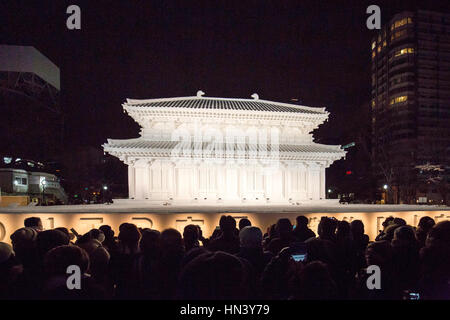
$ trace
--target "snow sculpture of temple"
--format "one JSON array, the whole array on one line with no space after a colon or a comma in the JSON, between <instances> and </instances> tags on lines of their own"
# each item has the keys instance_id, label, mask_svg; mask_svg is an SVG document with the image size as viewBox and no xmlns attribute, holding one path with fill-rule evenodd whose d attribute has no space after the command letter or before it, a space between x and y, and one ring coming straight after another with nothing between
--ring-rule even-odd
<instances>
[{"instance_id":1,"label":"snow sculpture of temple","mask_svg":"<svg viewBox=\"0 0 450 320\"><path fill-rule=\"evenodd\" d=\"M322 203L325 198L325 169L335 161L345 156L345 151L338 146L313 143L312 131L325 121L329 113L324 109L262 100L254 93L251 99L235 99L204 97L200 90L196 96L142 100L127 99L122 108L142 127L139 138L122 140L110 139L103 146L105 152L115 156L128 165L129 199L157 204L196 204L239 205L243 204L262 205L278 205Z\"/></svg>"}]
</instances>

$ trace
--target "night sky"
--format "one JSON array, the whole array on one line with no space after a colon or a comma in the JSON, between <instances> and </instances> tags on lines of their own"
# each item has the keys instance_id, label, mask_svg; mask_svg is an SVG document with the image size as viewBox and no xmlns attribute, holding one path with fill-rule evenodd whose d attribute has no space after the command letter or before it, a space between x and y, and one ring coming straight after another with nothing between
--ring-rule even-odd
<instances>
[{"instance_id":1,"label":"night sky","mask_svg":"<svg viewBox=\"0 0 450 320\"><path fill-rule=\"evenodd\" d=\"M381 8L383 22L390 19L392 15L405 9L414 8L417 1L233 1L141 1L136 0L118 1L1 1L0 44L33 45L61 68L61 104L67 116L67 146L82 145L100 146L108 138L130 138L138 136L138 125L122 112L121 104L127 98L156 98L194 95L200 88L209 96L249 98L254 91L263 99L287 102L296 97L305 105L326 107L332 113L329 124L323 125L321 142L344 144L343 129L352 125L346 122L346 115L370 100L370 39L377 32L366 28L366 9L369 4L378 4ZM81 7L82 28L79 32L66 30L66 7L75 3ZM442 10L450 1L427 1L420 6Z\"/></svg>"}]
</instances>

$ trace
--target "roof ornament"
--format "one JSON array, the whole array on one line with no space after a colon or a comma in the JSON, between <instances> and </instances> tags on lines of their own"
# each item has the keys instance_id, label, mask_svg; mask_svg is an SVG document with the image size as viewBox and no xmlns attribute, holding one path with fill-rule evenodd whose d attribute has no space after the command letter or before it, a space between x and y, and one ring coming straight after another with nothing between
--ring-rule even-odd
<instances>
[{"instance_id":1,"label":"roof ornament","mask_svg":"<svg viewBox=\"0 0 450 320\"><path fill-rule=\"evenodd\" d=\"M198 98L201 98L205 93L201 90L197 91L197 94L196 94Z\"/></svg>"},{"instance_id":2,"label":"roof ornament","mask_svg":"<svg viewBox=\"0 0 450 320\"><path fill-rule=\"evenodd\" d=\"M252 94L251 97L255 100L259 100L259 95L256 93Z\"/></svg>"}]
</instances>

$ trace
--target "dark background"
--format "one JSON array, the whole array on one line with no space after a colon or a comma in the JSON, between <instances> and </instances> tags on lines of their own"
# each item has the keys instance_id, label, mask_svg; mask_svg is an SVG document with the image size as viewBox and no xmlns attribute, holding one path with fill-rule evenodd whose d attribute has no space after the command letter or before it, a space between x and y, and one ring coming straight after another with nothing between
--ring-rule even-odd
<instances>
[{"instance_id":1,"label":"dark background","mask_svg":"<svg viewBox=\"0 0 450 320\"><path fill-rule=\"evenodd\" d=\"M66 153L82 146L100 147L109 138L133 138L138 136L139 127L132 119L123 113L121 104L128 98L149 98L187 96L194 95L200 88L208 96L249 98L254 91L263 99L286 102L296 97L302 105L326 107L331 113L329 120L316 134L316 142L331 144L345 144L356 140L361 142L350 150L347 159L338 161L328 171L328 186L341 183L346 171L351 170L355 179L369 181L368 149L360 144L370 136L370 108L363 106L370 101L370 41L376 30L366 29L366 7L372 3L380 6L383 23L391 19L393 14L417 7L441 11L448 10L450 1L269 1L157 1L128 0L114 1L19 1L3 1L0 5L0 44L33 45L59 67L61 72L61 106L66 116L64 143ZM66 25L66 7L75 3L81 7L81 30L67 30Z\"/></svg>"}]
</instances>

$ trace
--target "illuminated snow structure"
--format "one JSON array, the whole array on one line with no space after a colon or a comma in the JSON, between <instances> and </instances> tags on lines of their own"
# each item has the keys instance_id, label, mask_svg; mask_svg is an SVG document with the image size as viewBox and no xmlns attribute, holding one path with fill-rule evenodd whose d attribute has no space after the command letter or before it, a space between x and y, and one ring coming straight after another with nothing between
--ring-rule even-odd
<instances>
[{"instance_id":1,"label":"illuminated snow structure","mask_svg":"<svg viewBox=\"0 0 450 320\"><path fill-rule=\"evenodd\" d=\"M122 108L142 127L139 138L122 140L110 139L103 146L105 152L117 157L128 166L129 201L153 204L210 205L281 205L322 203L334 200L325 200L325 169L335 161L345 156L345 151L338 146L313 143L312 131L325 121L329 114L325 109L262 100L254 93L251 99L219 98L207 97L200 90L196 96L142 100L128 99Z\"/></svg>"}]
</instances>

